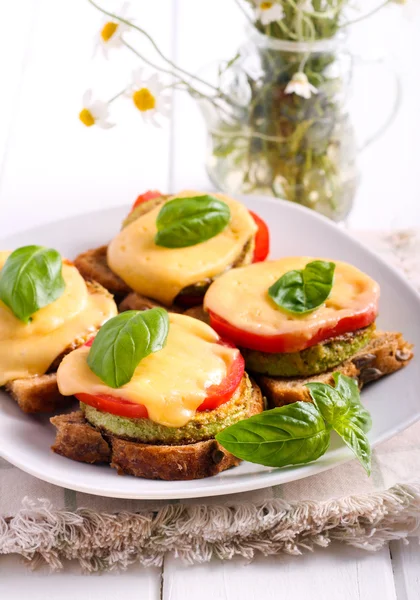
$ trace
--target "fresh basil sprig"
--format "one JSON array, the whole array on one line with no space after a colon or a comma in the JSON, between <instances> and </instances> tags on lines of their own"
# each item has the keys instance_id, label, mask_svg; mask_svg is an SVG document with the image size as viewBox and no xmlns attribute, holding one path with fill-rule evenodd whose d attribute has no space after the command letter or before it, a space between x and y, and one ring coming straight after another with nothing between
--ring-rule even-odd
<instances>
[{"instance_id":1,"label":"fresh basil sprig","mask_svg":"<svg viewBox=\"0 0 420 600\"><path fill-rule=\"evenodd\" d=\"M371 450L366 434L371 427L371 417L367 410L361 405L357 385L355 381L338 373L334 373L335 387L326 384L315 382L306 384L310 392L311 397L327 424L341 437L348 447L352 450L369 475L371 470Z\"/></svg>"},{"instance_id":2,"label":"fresh basil sprig","mask_svg":"<svg viewBox=\"0 0 420 600\"><path fill-rule=\"evenodd\" d=\"M311 402L297 402L278 408L272 409L238 422L217 434L216 439L221 445L235 456L247 461L271 467L283 467L289 465L303 464L317 459L325 453L330 443L330 435L328 427L316 407Z\"/></svg>"},{"instance_id":3,"label":"fresh basil sprig","mask_svg":"<svg viewBox=\"0 0 420 600\"><path fill-rule=\"evenodd\" d=\"M154 240L157 245L169 248L179 248L192 246L203 242L221 233L226 227L230 220L230 210L227 204L210 195L205 195L196 197L176 198L164 204L158 215L156 223L158 230Z\"/></svg>"},{"instance_id":4,"label":"fresh basil sprig","mask_svg":"<svg viewBox=\"0 0 420 600\"><path fill-rule=\"evenodd\" d=\"M25 323L29 322L32 315L40 309L58 299L64 292L65 284L62 274L62 257L56 250L35 245L31 245L17 249L9 255L0 273L0 299L14 314L20 320Z\"/></svg>"},{"instance_id":5,"label":"fresh basil sprig","mask_svg":"<svg viewBox=\"0 0 420 600\"><path fill-rule=\"evenodd\" d=\"M291 313L300 314L304 314L312 311L321 306L330 295L333 284L333 280L335 268L335 263L325 261L317 260L309 263L301 270L292 270L286 273L281 277L269 288L268 293L277 306Z\"/></svg>"},{"instance_id":6,"label":"fresh basil sprig","mask_svg":"<svg viewBox=\"0 0 420 600\"><path fill-rule=\"evenodd\" d=\"M340 435L345 443L351 448L366 470L370 475L371 449L365 432L371 427L370 415L360 402L358 387L356 381L334 372L335 387L320 383L307 383L313 402L297 402L267 411L239 422L225 429L216 436L216 440L227 450L240 459L271 467L279 467L302 464L315 461L326 452L330 443L330 434L333 429Z\"/></svg>"},{"instance_id":7,"label":"fresh basil sprig","mask_svg":"<svg viewBox=\"0 0 420 600\"><path fill-rule=\"evenodd\" d=\"M88 355L87 362L90 369L109 387L118 388L130 381L136 368L142 359L152 353L160 350L165 346L169 329L169 319L167 311L162 308L154 308L143 311L137 311L133 310L124 312L106 322L96 335Z\"/></svg>"}]
</instances>

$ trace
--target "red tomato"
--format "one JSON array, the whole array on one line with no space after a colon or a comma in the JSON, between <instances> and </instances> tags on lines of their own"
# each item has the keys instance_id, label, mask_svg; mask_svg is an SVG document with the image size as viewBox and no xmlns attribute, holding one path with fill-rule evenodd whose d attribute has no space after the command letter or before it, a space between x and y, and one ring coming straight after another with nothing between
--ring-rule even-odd
<instances>
[{"instance_id":1,"label":"red tomato","mask_svg":"<svg viewBox=\"0 0 420 600\"><path fill-rule=\"evenodd\" d=\"M161 192L160 192L156 190L150 190L138 196L131 209L131 211L132 211L138 206L144 202L162 196Z\"/></svg>"},{"instance_id":2,"label":"red tomato","mask_svg":"<svg viewBox=\"0 0 420 600\"><path fill-rule=\"evenodd\" d=\"M270 247L270 239L269 232L268 228L266 224L257 214L252 211L249 211L255 222L258 228L255 238L255 245L253 261L251 262L255 263L264 261L267 257L269 253Z\"/></svg>"},{"instance_id":3,"label":"red tomato","mask_svg":"<svg viewBox=\"0 0 420 600\"><path fill-rule=\"evenodd\" d=\"M101 394L99 395L92 395L84 393L76 394L76 398L83 403L93 407L98 410L103 412L107 412L118 416L122 416L132 418L148 418L148 413L145 405L133 403L123 399L110 395Z\"/></svg>"},{"instance_id":4,"label":"red tomato","mask_svg":"<svg viewBox=\"0 0 420 600\"><path fill-rule=\"evenodd\" d=\"M243 377L245 365L242 355L239 352L232 364L224 380L219 384L210 386L207 390L207 396L203 403L196 409L200 412L215 409L226 402L231 398L238 387ZM103 412L107 412L119 416L134 418L147 418L148 414L147 409L144 405L130 402L130 401L107 394L93 395L84 393L80 393L75 395L78 400ZM226 346L235 347L229 342L220 339L219 343ZM89 346L93 343L93 338L85 345Z\"/></svg>"},{"instance_id":5,"label":"red tomato","mask_svg":"<svg viewBox=\"0 0 420 600\"><path fill-rule=\"evenodd\" d=\"M240 353L238 354L225 378L221 383L210 386L207 390L207 396L203 403L196 409L200 412L215 409L225 403L231 398L238 387L244 375L245 363L244 359ZM233 344L225 340L220 340L219 343L226 346L235 347Z\"/></svg>"},{"instance_id":6,"label":"red tomato","mask_svg":"<svg viewBox=\"0 0 420 600\"><path fill-rule=\"evenodd\" d=\"M335 336L354 331L368 326L374 322L377 315L377 305L374 303L369 305L363 310L349 317L344 317L333 327L325 327L320 329L311 337L307 338L307 332L303 327L301 331L270 336L264 336L242 330L236 327L209 310L210 324L222 337L230 340L238 346L241 347L269 353L284 353L297 352Z\"/></svg>"}]
</instances>

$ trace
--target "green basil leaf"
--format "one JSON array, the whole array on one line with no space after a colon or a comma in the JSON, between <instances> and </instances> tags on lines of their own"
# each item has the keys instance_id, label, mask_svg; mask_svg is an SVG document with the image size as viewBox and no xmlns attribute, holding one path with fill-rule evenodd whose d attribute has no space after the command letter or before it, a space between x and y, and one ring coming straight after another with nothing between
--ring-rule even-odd
<instances>
[{"instance_id":1,"label":"green basil leaf","mask_svg":"<svg viewBox=\"0 0 420 600\"><path fill-rule=\"evenodd\" d=\"M114 388L118 388L130 381L136 368L142 359L154 352L161 350L166 344L169 328L169 319L167 311L161 308L154 308L143 311L137 311L133 310L124 312L106 322L101 328L95 338L89 352L87 361L90 368L107 386Z\"/></svg>"},{"instance_id":2,"label":"green basil leaf","mask_svg":"<svg viewBox=\"0 0 420 600\"><path fill-rule=\"evenodd\" d=\"M349 400L350 402L360 404L360 392L357 381L354 379L343 375L337 371L333 373L333 377L335 385L335 389L345 398Z\"/></svg>"},{"instance_id":3,"label":"green basil leaf","mask_svg":"<svg viewBox=\"0 0 420 600\"><path fill-rule=\"evenodd\" d=\"M372 422L369 412L361 405L359 390L356 382L336 371L333 375L335 387L323 383L313 382L306 384L314 403L327 423L341 436L343 440L353 451L366 470L370 475L371 452L369 442L365 434L371 427Z\"/></svg>"},{"instance_id":4,"label":"green basil leaf","mask_svg":"<svg viewBox=\"0 0 420 600\"><path fill-rule=\"evenodd\" d=\"M333 376L335 383L335 389L343 396L351 402L352 406L349 410L351 411L351 417L353 421L362 431L367 432L372 428L372 420L370 414L365 407L361 404L360 397L360 392L357 381L338 372L334 372Z\"/></svg>"},{"instance_id":5,"label":"green basil leaf","mask_svg":"<svg viewBox=\"0 0 420 600\"><path fill-rule=\"evenodd\" d=\"M308 263L303 270L293 270L286 273L281 277L269 288L268 293L277 306L289 312L297 314L304 314L312 311L321 306L330 295L333 284L333 280L335 268L335 263L319 260Z\"/></svg>"},{"instance_id":6,"label":"green basil leaf","mask_svg":"<svg viewBox=\"0 0 420 600\"><path fill-rule=\"evenodd\" d=\"M345 443L354 453L365 469L369 476L371 472L371 448L366 433L352 422L347 422L343 420L339 422L334 426L334 430L338 433Z\"/></svg>"},{"instance_id":7,"label":"green basil leaf","mask_svg":"<svg viewBox=\"0 0 420 600\"><path fill-rule=\"evenodd\" d=\"M306 463L314 461L325 453L330 443L330 429L325 423L318 409L311 402L298 402L269 410L239 422L225 429L216 436L216 440L226 449L238 458L271 467L281 467Z\"/></svg>"},{"instance_id":8,"label":"green basil leaf","mask_svg":"<svg viewBox=\"0 0 420 600\"><path fill-rule=\"evenodd\" d=\"M65 289L65 284L62 274L62 258L56 250L34 245L18 248L8 257L0 273L0 300L9 307L16 317L24 323L28 323L32 315L41 308L48 305L58 299L63 293Z\"/></svg>"},{"instance_id":9,"label":"green basil leaf","mask_svg":"<svg viewBox=\"0 0 420 600\"><path fill-rule=\"evenodd\" d=\"M310 382L305 385L309 389L311 397L314 403L327 423L332 426L348 412L350 406L348 400L343 397L335 388L327 384L316 382Z\"/></svg>"},{"instance_id":10,"label":"green basil leaf","mask_svg":"<svg viewBox=\"0 0 420 600\"><path fill-rule=\"evenodd\" d=\"M155 243L160 246L171 248L179 248L191 246L201 243L221 233L226 227L230 220L230 210L227 204L210 195L204 195L195 197L176 198L164 204L158 215L156 223L158 232L155 237Z\"/></svg>"}]
</instances>

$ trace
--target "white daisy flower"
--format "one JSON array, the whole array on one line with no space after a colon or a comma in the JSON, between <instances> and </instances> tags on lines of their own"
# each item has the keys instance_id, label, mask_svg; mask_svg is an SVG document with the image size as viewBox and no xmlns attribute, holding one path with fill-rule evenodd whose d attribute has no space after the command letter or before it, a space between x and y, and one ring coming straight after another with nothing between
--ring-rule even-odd
<instances>
[{"instance_id":1,"label":"white daisy flower","mask_svg":"<svg viewBox=\"0 0 420 600\"><path fill-rule=\"evenodd\" d=\"M104 20L102 27L97 36L97 41L95 50L99 48L101 49L105 58L108 58L108 51L113 48L118 48L122 46L122 35L131 29L128 25L119 21L110 21ZM120 10L117 14L126 20L130 20L127 13L129 6L129 2L124 2Z\"/></svg>"},{"instance_id":2,"label":"white daisy flower","mask_svg":"<svg viewBox=\"0 0 420 600\"><path fill-rule=\"evenodd\" d=\"M273 22L282 20L284 16L284 12L282 6L276 2L262 1L261 0L257 2L256 13L258 19L264 27Z\"/></svg>"},{"instance_id":3,"label":"white daisy flower","mask_svg":"<svg viewBox=\"0 0 420 600\"><path fill-rule=\"evenodd\" d=\"M115 125L108 121L109 111L108 104L99 100L92 101L92 90L85 91L83 98L83 107L79 114L79 119L86 127L90 127L96 125L101 128L106 129L112 128Z\"/></svg>"},{"instance_id":4,"label":"white daisy flower","mask_svg":"<svg viewBox=\"0 0 420 600\"><path fill-rule=\"evenodd\" d=\"M296 72L293 76L287 85L285 89L285 94L291 94L293 93L306 99L310 98L312 94L317 94L318 90L316 87L309 83L308 79L305 73L301 72Z\"/></svg>"},{"instance_id":5,"label":"white daisy flower","mask_svg":"<svg viewBox=\"0 0 420 600\"><path fill-rule=\"evenodd\" d=\"M156 117L160 114L165 117L169 116L169 107L170 99L162 93L165 87L159 79L158 75L154 74L147 79L144 75L143 69L140 68L133 72L133 82L131 87L125 94L131 98L137 110L139 110L145 122L159 127L160 125Z\"/></svg>"}]
</instances>

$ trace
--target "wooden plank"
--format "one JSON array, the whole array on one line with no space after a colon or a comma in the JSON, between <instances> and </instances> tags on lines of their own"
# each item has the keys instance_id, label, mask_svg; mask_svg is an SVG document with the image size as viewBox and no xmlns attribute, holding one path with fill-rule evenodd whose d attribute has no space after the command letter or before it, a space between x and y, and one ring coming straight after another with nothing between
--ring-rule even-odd
<instances>
[{"instance_id":1,"label":"wooden plank","mask_svg":"<svg viewBox=\"0 0 420 600\"><path fill-rule=\"evenodd\" d=\"M391 563L388 548L376 553L370 553L336 544L327 549L316 549L314 554L309 553L299 557L286 556L276 557L259 557L249 564L242 559L222 562L214 560L210 564L185 566L175 559L166 559L163 578L163 600L193 599L198 597L202 600L276 600L280 597L296 600L323 600L327 598L345 600L396 600Z\"/></svg>"},{"instance_id":2,"label":"wooden plank","mask_svg":"<svg viewBox=\"0 0 420 600\"><path fill-rule=\"evenodd\" d=\"M130 204L141 191L152 188L168 189L170 123L159 129L145 123L129 98L118 99L112 106L112 119L119 124L110 131L84 127L78 119L83 92L91 86L99 98L107 100L131 83L131 71L141 63L125 49L114 50L108 62L99 55L92 60L94 40L103 23L102 15L85 0L76 0L65 4L52 0L42 0L35 24L28 59L16 105L16 115L8 146L0 196L3 212L0 235L73 214L118 204ZM131 13L142 26L151 31L165 52L171 54L171 11L167 9L167 0L154 0L154 3L132 5ZM130 41L137 45L137 36L131 36ZM115 8L119 3L102 2ZM7 11L2 17L7 21Z\"/></svg>"},{"instance_id":3,"label":"wooden plank","mask_svg":"<svg viewBox=\"0 0 420 600\"><path fill-rule=\"evenodd\" d=\"M81 574L79 566L74 561L66 563L64 572L51 573L46 567L32 572L15 556L5 556L0 559L0 597L21 600L29 598L33 600L72 600L79 598L86 600L114 600L119 597L128 600L160 600L161 570L157 568L143 568L133 564L125 573L111 573L95 574L88 576Z\"/></svg>"},{"instance_id":4,"label":"wooden plank","mask_svg":"<svg viewBox=\"0 0 420 600\"><path fill-rule=\"evenodd\" d=\"M420 597L420 546L418 538L411 538L408 545L400 541L390 543L390 552L392 560L397 598L399 600L418 600Z\"/></svg>"}]
</instances>

